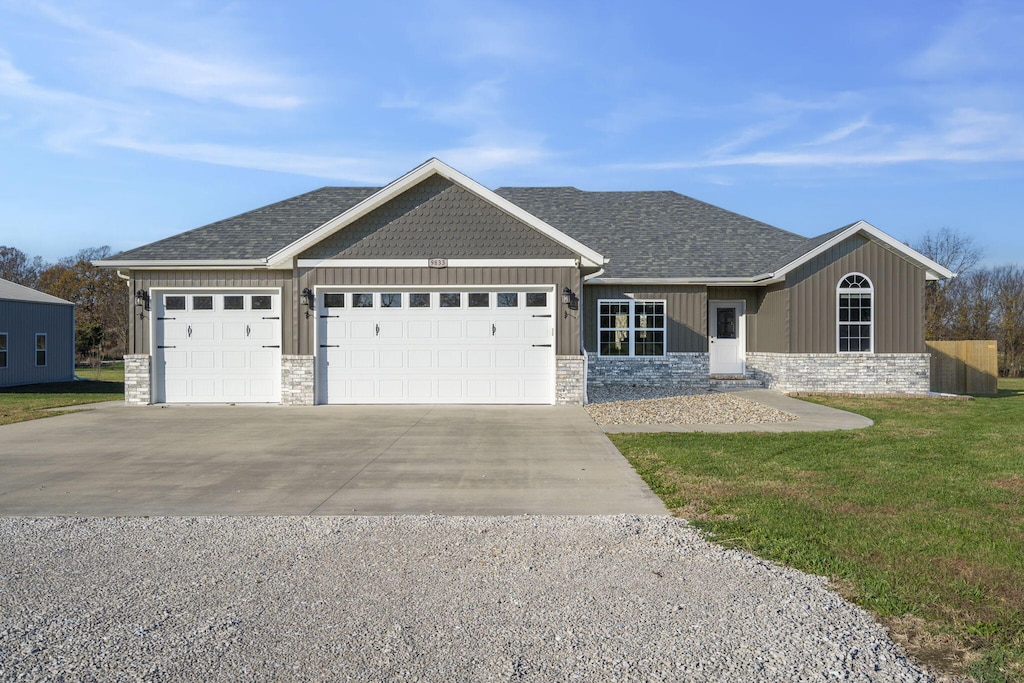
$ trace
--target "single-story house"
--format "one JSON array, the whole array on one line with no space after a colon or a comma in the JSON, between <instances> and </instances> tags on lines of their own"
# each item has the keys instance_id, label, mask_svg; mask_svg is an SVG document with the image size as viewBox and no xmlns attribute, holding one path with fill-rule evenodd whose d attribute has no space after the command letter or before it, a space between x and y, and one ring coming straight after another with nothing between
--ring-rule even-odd
<instances>
[{"instance_id":1,"label":"single-story house","mask_svg":"<svg viewBox=\"0 0 1024 683\"><path fill-rule=\"evenodd\" d=\"M0 278L0 387L53 382L74 380L75 340L74 304L64 300Z\"/></svg>"},{"instance_id":2,"label":"single-story house","mask_svg":"<svg viewBox=\"0 0 1024 683\"><path fill-rule=\"evenodd\" d=\"M924 342L925 282L953 276L950 271L862 220L813 238L803 237L673 192L588 192L569 187L487 188L434 158L384 187L326 187L118 254L96 264L117 269L128 278L136 312L126 362L126 399L133 404L186 402L377 403L582 403L588 386L661 383L705 389L717 381L740 381L785 390L897 393L928 392L929 361Z\"/></svg>"}]
</instances>

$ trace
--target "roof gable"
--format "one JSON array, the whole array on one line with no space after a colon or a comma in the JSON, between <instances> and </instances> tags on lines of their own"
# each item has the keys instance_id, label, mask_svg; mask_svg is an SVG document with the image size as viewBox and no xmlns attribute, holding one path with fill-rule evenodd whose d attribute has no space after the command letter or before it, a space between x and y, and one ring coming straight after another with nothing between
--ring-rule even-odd
<instances>
[{"instance_id":1,"label":"roof gable","mask_svg":"<svg viewBox=\"0 0 1024 683\"><path fill-rule=\"evenodd\" d=\"M300 259L361 259L442 257L449 258L573 258L573 251L474 193L446 178L435 173L298 254Z\"/></svg>"}]
</instances>

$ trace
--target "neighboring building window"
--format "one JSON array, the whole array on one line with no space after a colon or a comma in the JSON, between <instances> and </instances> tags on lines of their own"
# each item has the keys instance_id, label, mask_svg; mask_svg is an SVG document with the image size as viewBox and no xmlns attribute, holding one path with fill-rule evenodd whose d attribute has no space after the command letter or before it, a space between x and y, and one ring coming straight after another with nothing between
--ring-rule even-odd
<instances>
[{"instance_id":1,"label":"neighboring building window","mask_svg":"<svg viewBox=\"0 0 1024 683\"><path fill-rule=\"evenodd\" d=\"M599 355L606 356L665 356L665 301L604 300L598 302L598 321Z\"/></svg>"},{"instance_id":2,"label":"neighboring building window","mask_svg":"<svg viewBox=\"0 0 1024 683\"><path fill-rule=\"evenodd\" d=\"M872 353L874 349L873 342L873 285L867 277L859 273L853 273L844 277L839 283L837 290L837 350L841 353Z\"/></svg>"},{"instance_id":3,"label":"neighboring building window","mask_svg":"<svg viewBox=\"0 0 1024 683\"><path fill-rule=\"evenodd\" d=\"M36 341L35 346L36 359L35 366L46 366L47 340L46 334L40 333L35 336Z\"/></svg>"},{"instance_id":4,"label":"neighboring building window","mask_svg":"<svg viewBox=\"0 0 1024 683\"><path fill-rule=\"evenodd\" d=\"M0 369L7 368L8 362L8 333L0 333Z\"/></svg>"}]
</instances>

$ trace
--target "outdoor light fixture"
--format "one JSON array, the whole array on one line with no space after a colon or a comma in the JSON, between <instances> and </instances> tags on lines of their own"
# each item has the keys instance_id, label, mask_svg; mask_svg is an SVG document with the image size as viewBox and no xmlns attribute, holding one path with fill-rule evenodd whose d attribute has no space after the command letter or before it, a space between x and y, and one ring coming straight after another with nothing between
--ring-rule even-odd
<instances>
[{"instance_id":1,"label":"outdoor light fixture","mask_svg":"<svg viewBox=\"0 0 1024 683\"><path fill-rule=\"evenodd\" d=\"M315 309L315 294L307 287L302 290L301 295L302 302L306 305L307 309L305 314L308 319L310 316L310 311Z\"/></svg>"},{"instance_id":2,"label":"outdoor light fixture","mask_svg":"<svg viewBox=\"0 0 1024 683\"><path fill-rule=\"evenodd\" d=\"M562 303L567 306L571 310L576 311L579 307L579 299L575 293L567 287L564 287L561 294Z\"/></svg>"},{"instance_id":3,"label":"outdoor light fixture","mask_svg":"<svg viewBox=\"0 0 1024 683\"><path fill-rule=\"evenodd\" d=\"M149 302L150 302L149 294L144 290L140 289L135 292L135 307L143 309L139 311L139 317L140 319L144 318L144 311L150 310Z\"/></svg>"}]
</instances>

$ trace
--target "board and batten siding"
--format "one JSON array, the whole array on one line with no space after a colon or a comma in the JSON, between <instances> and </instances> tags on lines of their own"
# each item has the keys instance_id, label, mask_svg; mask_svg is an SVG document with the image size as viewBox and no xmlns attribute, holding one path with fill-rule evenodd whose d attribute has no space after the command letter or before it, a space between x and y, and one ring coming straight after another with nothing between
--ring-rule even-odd
<instances>
[{"instance_id":1,"label":"board and batten siding","mask_svg":"<svg viewBox=\"0 0 1024 683\"><path fill-rule=\"evenodd\" d=\"M452 267L448 268L386 267L299 268L297 290L335 285L340 287L363 286L368 288L381 287L449 287L454 288L481 286L489 287L538 285L554 287L554 322L556 326L556 354L561 355L580 355L578 315L565 316L559 295L564 287L579 293L580 279L578 268L570 267ZM297 326L299 336L297 348L299 354L313 355L315 319L311 317L308 321L301 317Z\"/></svg>"},{"instance_id":2,"label":"board and batten siding","mask_svg":"<svg viewBox=\"0 0 1024 683\"><path fill-rule=\"evenodd\" d=\"M74 379L75 343L74 305L68 304L19 301L2 299L0 303L0 333L7 333L7 368L0 368L0 386L11 386L40 383L69 381ZM46 365L37 367L35 363L36 337L39 333L46 334Z\"/></svg>"},{"instance_id":3,"label":"board and batten siding","mask_svg":"<svg viewBox=\"0 0 1024 683\"><path fill-rule=\"evenodd\" d=\"M753 331L748 340L748 351L782 353L789 352L789 314L788 309L789 293L784 283L777 283L759 290L759 305L752 325Z\"/></svg>"},{"instance_id":4,"label":"board and batten siding","mask_svg":"<svg viewBox=\"0 0 1024 683\"><path fill-rule=\"evenodd\" d=\"M588 353L597 353L598 304L600 299L666 300L667 353L708 351L706 331L707 327L707 289L703 286L618 285L589 285L585 286L581 312L585 321L584 344Z\"/></svg>"},{"instance_id":5,"label":"board and batten siding","mask_svg":"<svg viewBox=\"0 0 1024 683\"><path fill-rule=\"evenodd\" d=\"M787 286L789 293L790 353L836 353L837 285L846 274L857 272L869 277L874 288L874 351L878 353L925 353L924 319L925 270L880 244L861 235L855 235L800 266L787 276Z\"/></svg>"},{"instance_id":6,"label":"board and batten siding","mask_svg":"<svg viewBox=\"0 0 1024 683\"><path fill-rule=\"evenodd\" d=\"M129 303L131 307L132 321L129 346L131 354L152 354L150 346L152 311L146 311L144 319L139 317L140 309L134 306L134 292L141 288L149 293L152 288L205 289L272 288L281 290L282 326L282 353L294 355L297 344L294 321L298 313L298 294L292 291L293 272L281 270L198 270L176 271L135 271L130 274ZM155 310L155 302L151 302L151 309Z\"/></svg>"}]
</instances>

